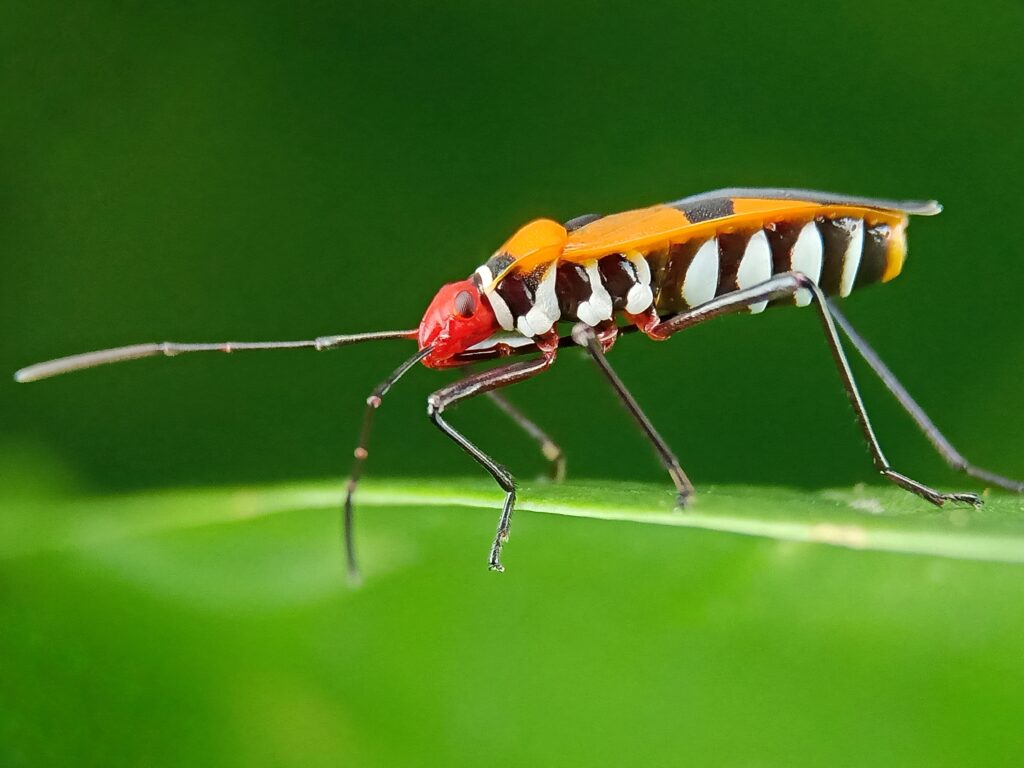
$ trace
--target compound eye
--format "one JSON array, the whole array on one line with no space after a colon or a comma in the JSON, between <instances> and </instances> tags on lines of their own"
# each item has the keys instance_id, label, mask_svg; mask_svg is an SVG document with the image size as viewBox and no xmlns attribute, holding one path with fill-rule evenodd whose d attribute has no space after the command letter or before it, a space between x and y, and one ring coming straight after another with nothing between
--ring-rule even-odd
<instances>
[{"instance_id":1,"label":"compound eye","mask_svg":"<svg viewBox=\"0 0 1024 768\"><path fill-rule=\"evenodd\" d=\"M463 290L457 293L454 299L454 310L457 315L464 318L468 318L472 316L476 309L476 300L470 291Z\"/></svg>"}]
</instances>

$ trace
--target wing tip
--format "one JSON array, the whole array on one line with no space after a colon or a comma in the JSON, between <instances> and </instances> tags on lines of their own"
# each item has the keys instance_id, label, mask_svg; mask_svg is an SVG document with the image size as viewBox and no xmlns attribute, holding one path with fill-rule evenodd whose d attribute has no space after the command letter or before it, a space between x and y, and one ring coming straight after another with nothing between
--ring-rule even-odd
<instances>
[{"instance_id":1,"label":"wing tip","mask_svg":"<svg viewBox=\"0 0 1024 768\"><path fill-rule=\"evenodd\" d=\"M943 211L943 206L938 200L929 200L916 203L916 208L908 211L911 213L916 215L931 216L937 215Z\"/></svg>"},{"instance_id":2,"label":"wing tip","mask_svg":"<svg viewBox=\"0 0 1024 768\"><path fill-rule=\"evenodd\" d=\"M17 370L13 375L14 381L18 383L28 383L36 380L40 377L36 375L35 370L36 366L30 366Z\"/></svg>"},{"instance_id":3,"label":"wing tip","mask_svg":"<svg viewBox=\"0 0 1024 768\"><path fill-rule=\"evenodd\" d=\"M665 204L676 207L724 197L739 198L743 197L812 202L828 205L838 205L847 204L900 212L910 215L933 216L938 214L944 209L937 200L902 200L890 198L878 198L848 195L826 191L783 187L777 188L731 187L698 194Z\"/></svg>"}]
</instances>

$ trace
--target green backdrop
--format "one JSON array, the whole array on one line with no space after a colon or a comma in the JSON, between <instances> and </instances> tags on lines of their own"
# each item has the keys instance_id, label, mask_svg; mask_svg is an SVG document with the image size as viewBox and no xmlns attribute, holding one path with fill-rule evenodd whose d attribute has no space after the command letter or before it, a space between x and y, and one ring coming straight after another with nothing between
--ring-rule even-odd
<instances>
[{"instance_id":1,"label":"green backdrop","mask_svg":"<svg viewBox=\"0 0 1024 768\"><path fill-rule=\"evenodd\" d=\"M943 215L912 222L908 265L898 281L857 294L844 304L849 317L965 454L1000 472L1024 474L1021 219L1024 12L1020 4L653 2L69 3L13 0L0 7L3 118L0 125L0 368L9 371L47 357L137 341L307 338L313 335L414 326L439 285L465 276L518 226L532 217L618 211L723 186L800 186L875 196L939 198ZM0 448L7 492L58 487L97 492L344 476L366 394L407 352L399 343L317 354L305 351L141 361L28 386L0 381ZM875 479L816 323L808 312L776 311L715 322L660 345L628 337L611 358L696 482L842 486ZM586 588L550 565L557 551L522 556L531 589L561 598L524 622L567 620L566 607L580 601L582 638L565 626L534 648L507 713L422 722L387 748L390 719L359 724L283 685L316 732L345 732L316 755L372 754L379 761L457 761L467 730L481 760L505 716L524 759L538 760L569 738L584 761L614 754L612 717L587 718L545 684L583 645L594 674L619 664L606 689L579 668L559 682L618 707L630 734L673 723L670 689L636 682L691 639L707 650L717 636L729 646L703 673L727 686L740 659L758 651L752 635L777 628L780 614L743 619L747 639L729 640L726 606L709 635L671 620L644 628L643 617L602 602L598 573L641 565L616 563L611 537L654 541L660 531L585 534L572 520L534 524L599 539ZM582 356L565 353L554 370L510 395L565 445L572 477L668 483L639 435ZM375 477L477 475L477 469L423 418L425 396L452 376L420 369L401 382L380 412L368 473ZM87 667L109 640L99 626L116 615L125 648L145 629L121 612L133 596L98 597L107 586L71 566L39 562L5 579L6 607L23 618L37 596L53 615L25 626L67 632L71 606L98 600L92 645L74 651ZM949 472L862 364L855 363L883 445L898 468L939 485L971 487ZM268 719L286 673L276 668L297 629L227 628L205 613L187 632L239 633L243 657L268 675L231 695L265 702ZM787 679L784 666L748 669L720 711L744 737L717 731L702 755L730 745L735 764L762 765L749 719L772 713L770 701L744 711L735 701ZM525 479L542 470L535 448L485 402L462 406L452 419ZM425 591L455 616L482 608L438 595L487 576L478 566L492 519L459 538L465 514L427 516L472 551L455 579L424 567ZM786 726L813 733L815 707L836 714L847 691L854 706L885 708L849 677L830 693L820 677L785 700L801 702ZM709 569L745 563L744 579L769 545L703 533L687 545ZM651 613L696 603L681 584L706 572L695 561L657 587ZM856 579L864 561L844 560L808 599L808 612L848 599L838 578ZM221 754L213 730L183 746L182 762L245 762L255 755ZM194 692L162 678L142 653L143 674L124 673L124 687L154 675L167 683L167 722L174 723ZM407 713L455 712L465 692L457 685L412 697ZM355 711L386 711L372 665L359 672ZM492 650L457 639L478 695ZM340 658L370 659L374 651L342 641L357 623L327 633ZM869 660L883 647L881 628L853 661L865 675L886 675ZM850 721L845 735L820 754L839 761L864 723ZM303 542L333 548L333 519L326 515ZM128 694L103 711L101 732L132 711ZM410 595L396 592L372 610L399 617ZM555 707L535 743L523 728L540 724L534 705ZM260 556L228 579L244 580L271 565ZM851 628L816 626L809 648ZM878 627L896 630L912 616L874 615ZM23 674L36 663L49 680L47 657L25 651ZM53 676L56 692L93 678ZM631 654L648 655L643 672L621 666ZM29 764L35 754L23 734L12 741ZM215 654L190 671L198 677L223 662ZM953 680L934 696L965 695ZM486 583L487 599L500 602L502 586ZM798 608L801 581L784 590ZM990 667L967 680L1001 679ZM947 728L929 720L920 739ZM307 611L299 627L328 619ZM801 653L791 648L781 658L799 666ZM85 693L63 715L89 707ZM409 677L387 664L390 682Z\"/></svg>"}]
</instances>

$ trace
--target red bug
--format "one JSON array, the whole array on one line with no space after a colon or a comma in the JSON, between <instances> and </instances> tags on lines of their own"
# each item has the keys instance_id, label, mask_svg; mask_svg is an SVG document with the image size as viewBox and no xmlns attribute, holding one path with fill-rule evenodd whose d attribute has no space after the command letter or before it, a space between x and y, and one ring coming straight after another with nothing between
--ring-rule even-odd
<instances>
[{"instance_id":1,"label":"red bug","mask_svg":"<svg viewBox=\"0 0 1024 768\"><path fill-rule=\"evenodd\" d=\"M847 395L869 447L876 470L889 481L941 507L946 501L981 504L974 493L942 493L892 469L876 438L844 352L839 328L885 384L952 468L1015 492L1024 492L1024 484L972 465L951 445L867 343L836 308L832 297L845 297L860 286L889 281L901 272L906 256L905 232L909 215L933 215L942 211L937 202L884 200L791 189L726 189L610 216L584 215L563 224L544 218L526 224L467 279L443 286L430 304L417 330L320 337L309 341L184 344L169 342L137 345L82 354L30 366L16 373L17 381L31 381L108 363L156 355L171 356L188 352L296 348L330 349L358 342L385 339L416 339L420 348L370 394L344 504L346 548L350 573L356 575L352 499L365 460L373 415L394 383L419 362L431 368L463 367L481 361L531 353L536 355L472 374L429 395L428 414L434 424L490 473L506 494L499 523L489 554L489 567L501 571L501 547L507 539L516 495L513 475L446 422L443 413L458 402L484 393L542 445L556 478L565 473L562 452L545 433L503 398L497 390L540 374L554 362L559 348L574 344L586 349L655 449L675 485L681 507L695 490L675 457L604 356L621 333L638 331L659 342L698 323L732 312L759 313L772 304L814 305Z\"/></svg>"}]
</instances>

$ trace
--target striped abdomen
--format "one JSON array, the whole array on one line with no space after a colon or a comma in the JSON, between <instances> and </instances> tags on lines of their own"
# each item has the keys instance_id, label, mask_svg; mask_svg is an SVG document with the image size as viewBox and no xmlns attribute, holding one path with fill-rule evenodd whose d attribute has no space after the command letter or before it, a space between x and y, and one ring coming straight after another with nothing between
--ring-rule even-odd
<instances>
[{"instance_id":1,"label":"striped abdomen","mask_svg":"<svg viewBox=\"0 0 1024 768\"><path fill-rule=\"evenodd\" d=\"M892 222L853 217L820 214L811 218L766 223L758 228L724 229L710 236L676 243L646 256L652 268L655 306L660 315L670 314L697 306L717 296L763 282L773 275L789 271L802 272L816 282L826 294L846 297L854 289L867 284L886 281L899 274L905 255L905 221ZM805 291L795 297L795 303L801 306L810 303L811 296ZM751 312L760 312L768 305L765 301L750 306Z\"/></svg>"},{"instance_id":2,"label":"striped abdomen","mask_svg":"<svg viewBox=\"0 0 1024 768\"><path fill-rule=\"evenodd\" d=\"M726 293L755 286L782 272L799 271L812 279L829 295L847 296L855 287L891 279L900 273L905 255L905 218L888 212L855 214L825 210L801 217L741 226L724 221L720 227L679 242L664 244L646 253L637 250L581 260L558 259L538 265L527 272L510 272L494 284L493 276L501 273L513 260L500 252L476 271L474 278L486 293L501 327L530 337L546 333L559 321L594 325L613 319L617 313L641 314L653 306L662 317L694 307ZM800 291L792 301L801 307L812 301L808 291ZM750 312L764 311L767 301L750 305Z\"/></svg>"}]
</instances>

